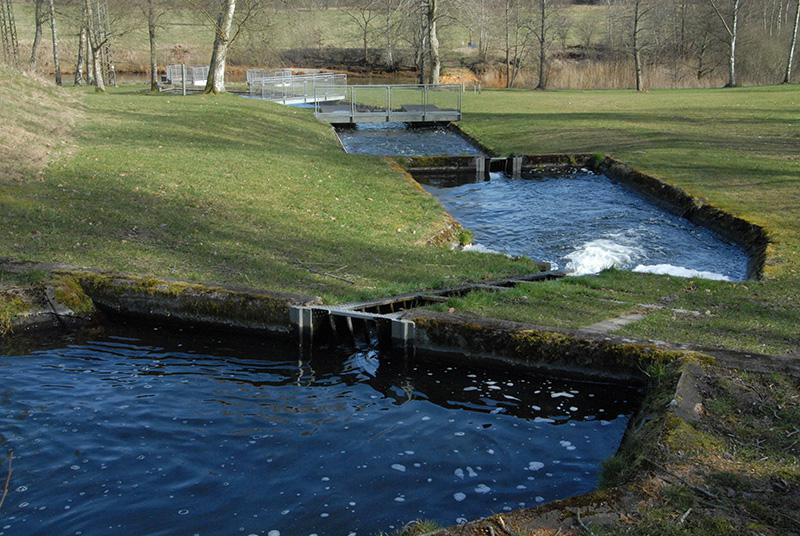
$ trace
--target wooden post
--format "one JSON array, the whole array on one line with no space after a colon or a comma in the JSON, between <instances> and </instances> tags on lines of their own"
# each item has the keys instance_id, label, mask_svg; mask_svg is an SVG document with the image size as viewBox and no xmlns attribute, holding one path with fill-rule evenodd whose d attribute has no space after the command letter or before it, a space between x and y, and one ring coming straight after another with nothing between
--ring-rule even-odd
<instances>
[{"instance_id":1,"label":"wooden post","mask_svg":"<svg viewBox=\"0 0 800 536\"><path fill-rule=\"evenodd\" d=\"M427 117L428 100L428 96L429 86L424 84L423 89L423 121L426 121Z\"/></svg>"},{"instance_id":2,"label":"wooden post","mask_svg":"<svg viewBox=\"0 0 800 536\"><path fill-rule=\"evenodd\" d=\"M517 179L521 178L522 167L523 161L523 157L519 156L515 156L512 160L512 178Z\"/></svg>"},{"instance_id":3,"label":"wooden post","mask_svg":"<svg viewBox=\"0 0 800 536\"><path fill-rule=\"evenodd\" d=\"M392 102L391 95L391 86L386 85L386 118L387 122L390 121L391 113Z\"/></svg>"},{"instance_id":4,"label":"wooden post","mask_svg":"<svg viewBox=\"0 0 800 536\"><path fill-rule=\"evenodd\" d=\"M476 170L476 180L481 181L485 180L486 176L486 161L483 156L479 156L475 158Z\"/></svg>"}]
</instances>

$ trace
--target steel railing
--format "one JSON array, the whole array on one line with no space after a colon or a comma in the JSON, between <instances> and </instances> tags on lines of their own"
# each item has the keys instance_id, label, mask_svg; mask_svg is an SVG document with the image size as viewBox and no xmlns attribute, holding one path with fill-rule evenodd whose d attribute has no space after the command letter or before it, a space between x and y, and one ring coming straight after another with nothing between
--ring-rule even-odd
<instances>
[{"instance_id":1,"label":"steel railing","mask_svg":"<svg viewBox=\"0 0 800 536\"><path fill-rule=\"evenodd\" d=\"M343 99L333 99L329 97L337 92L341 93L342 88L333 88L322 85L317 86L314 97L316 117L322 120L333 123L386 122L442 122L457 121L461 119L464 87L459 84L442 84L438 85L354 85L345 87Z\"/></svg>"}]
</instances>

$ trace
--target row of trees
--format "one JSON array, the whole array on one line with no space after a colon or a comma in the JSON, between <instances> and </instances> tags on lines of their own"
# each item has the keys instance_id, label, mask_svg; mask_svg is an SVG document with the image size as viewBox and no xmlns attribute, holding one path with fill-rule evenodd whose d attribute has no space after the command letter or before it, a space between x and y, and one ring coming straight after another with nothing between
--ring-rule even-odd
<instances>
[{"instance_id":1,"label":"row of trees","mask_svg":"<svg viewBox=\"0 0 800 536\"><path fill-rule=\"evenodd\" d=\"M345 16L361 45L364 64L371 64L376 50L380 50L385 68L394 69L400 52L412 58L421 82L439 83L443 56L453 55L453 47L442 49L440 32L457 27L467 30L474 71L499 66L503 83L510 88L519 83L521 72L533 77L532 87L547 88L552 64L570 55L598 63L616 61L629 65L636 88L643 90L649 69L669 61L693 66L698 80L711 72L725 69L728 86L739 85L739 56L748 54L751 62L763 42L784 43L783 82L792 81L800 22L800 0L581 0L596 6L581 17L572 7L575 0L298 0L290 2L283 0L28 0L34 7L34 33L29 64L35 68L45 26L51 30L55 81L62 83L56 17L71 17L71 27L81 29L69 38L75 40L75 84L92 83L102 92L106 84L117 81L112 42L146 19L149 38L151 85L155 91L158 85L157 45L165 15L189 11L200 16L214 33L207 92L225 91L225 70L231 45L242 33L266 35L270 17L280 11L286 13L334 9ZM0 0L0 25L5 62L21 64L12 0Z\"/></svg>"},{"instance_id":2,"label":"row of trees","mask_svg":"<svg viewBox=\"0 0 800 536\"><path fill-rule=\"evenodd\" d=\"M597 16L582 19L567 11L575 2L564 0L353 0L340 3L340 7L347 11L362 40L364 61L368 62L369 36L379 34L390 65L396 41L412 43L417 55L420 72L425 71L420 64L427 53L438 69L440 65L436 25L464 25L477 42L470 42L483 62L499 62L503 65L505 85L513 87L524 68L536 71L535 88L547 88L550 60L559 53L564 54L568 36L582 40L583 54L594 54L592 59L625 58L631 61L637 90L645 87L645 64L671 59L696 65L696 74L701 78L724 61L727 70L728 86L738 86L737 65L742 43L742 28L746 27L748 44L756 44L765 39L786 39L783 81L788 83L792 77L800 20L800 0L594 0L594 4L605 7L606 21L599 21ZM427 6L434 12L430 17L419 17L418 12ZM604 25L606 36L597 35Z\"/></svg>"}]
</instances>

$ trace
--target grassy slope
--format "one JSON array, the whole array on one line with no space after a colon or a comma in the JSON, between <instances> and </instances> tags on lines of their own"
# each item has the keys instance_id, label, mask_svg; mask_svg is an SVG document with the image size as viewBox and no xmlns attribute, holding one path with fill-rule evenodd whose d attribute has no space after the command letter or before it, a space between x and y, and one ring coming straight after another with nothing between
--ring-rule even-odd
<instances>
[{"instance_id":1,"label":"grassy slope","mask_svg":"<svg viewBox=\"0 0 800 536\"><path fill-rule=\"evenodd\" d=\"M40 180L0 181L0 255L46 262L54 261L197 281L212 281L321 295L331 301L388 294L411 289L450 285L461 281L536 270L533 263L487 255L455 252L425 243L448 224L447 216L435 200L379 158L344 155L331 129L315 121L310 112L234 97L153 97L122 90L108 95L86 94L88 117L80 130L79 149L73 157L56 160Z\"/></svg>"},{"instance_id":2,"label":"grassy slope","mask_svg":"<svg viewBox=\"0 0 800 536\"><path fill-rule=\"evenodd\" d=\"M624 91L562 92L488 92L466 98L465 130L499 153L535 153L609 152L644 171L683 188L702 199L767 228L773 240L765 282L727 283L695 282L676 294L671 278L640 276L646 283L642 298L652 303L655 297L672 297L671 307L623 330L625 334L682 342L693 342L753 351L788 352L800 348L800 185L800 90L799 86L728 90L666 90L640 94ZM484 296L452 301L450 307L503 318L528 319L558 325L574 325L570 295L558 289L574 289L575 281L550 286L551 292L530 292L527 314L520 303L511 308L502 300ZM611 276L607 297L614 298L616 281L624 282L628 275ZM672 309L686 309L702 314L683 314ZM589 316L585 323L595 322L596 316Z\"/></svg>"},{"instance_id":3,"label":"grassy slope","mask_svg":"<svg viewBox=\"0 0 800 536\"><path fill-rule=\"evenodd\" d=\"M0 115L3 120L0 130L0 182L40 174L51 160L58 155L71 152L74 147L72 132L74 126L82 116L82 108L75 97L26 73L18 73L0 64Z\"/></svg>"}]
</instances>

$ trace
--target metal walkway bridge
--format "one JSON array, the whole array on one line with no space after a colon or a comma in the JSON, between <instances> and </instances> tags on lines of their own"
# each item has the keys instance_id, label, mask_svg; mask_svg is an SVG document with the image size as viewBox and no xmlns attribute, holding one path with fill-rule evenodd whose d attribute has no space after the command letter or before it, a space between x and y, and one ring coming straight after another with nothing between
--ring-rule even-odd
<instances>
[{"instance_id":1,"label":"metal walkway bridge","mask_svg":"<svg viewBox=\"0 0 800 536\"><path fill-rule=\"evenodd\" d=\"M275 72L255 71L248 71L247 78L250 97L259 98L287 105L313 104L320 101L316 99L341 100L345 98L347 82L347 75L328 72L318 72L309 74L295 75L288 69ZM317 92L317 88L325 86L326 90Z\"/></svg>"},{"instance_id":2,"label":"metal walkway bridge","mask_svg":"<svg viewBox=\"0 0 800 536\"><path fill-rule=\"evenodd\" d=\"M447 123L461 120L464 86L457 84L425 85L347 85L347 75L324 71L318 71L295 74L289 69L271 71L252 69L247 72L248 91L250 97L263 99L287 105L314 105L317 120L335 125L393 122L416 123Z\"/></svg>"},{"instance_id":3,"label":"metal walkway bridge","mask_svg":"<svg viewBox=\"0 0 800 536\"><path fill-rule=\"evenodd\" d=\"M462 117L462 106L463 86L458 84L440 85L369 85L331 86L320 84L315 86L312 101L315 106L315 114L318 120L336 125L363 123L401 122L410 123L435 123L460 121Z\"/></svg>"}]
</instances>

